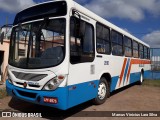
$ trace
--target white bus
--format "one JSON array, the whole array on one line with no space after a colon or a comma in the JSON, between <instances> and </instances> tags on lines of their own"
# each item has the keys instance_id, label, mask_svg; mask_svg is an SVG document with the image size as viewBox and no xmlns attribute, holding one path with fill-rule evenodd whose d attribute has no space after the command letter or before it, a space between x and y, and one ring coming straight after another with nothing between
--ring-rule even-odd
<instances>
[{"instance_id":1,"label":"white bus","mask_svg":"<svg viewBox=\"0 0 160 120\"><path fill-rule=\"evenodd\" d=\"M8 79L6 82L6 86L8 94L14 97L37 104L54 107L60 109L65 110L72 107L87 101L93 100L95 104L103 104L110 95L110 92L135 82L139 81L142 83L145 76L150 70L150 59L149 46L140 40L123 30L104 19L95 14L82 6L71 0L57 0L36 5L19 12L16 16L13 25L10 43L10 50L8 70Z\"/></svg>"}]
</instances>

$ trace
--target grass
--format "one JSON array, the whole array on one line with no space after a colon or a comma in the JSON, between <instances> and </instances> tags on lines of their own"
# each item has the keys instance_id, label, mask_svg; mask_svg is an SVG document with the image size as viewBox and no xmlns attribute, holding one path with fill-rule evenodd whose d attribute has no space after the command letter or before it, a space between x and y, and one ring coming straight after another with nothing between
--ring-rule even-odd
<instances>
[{"instance_id":1,"label":"grass","mask_svg":"<svg viewBox=\"0 0 160 120\"><path fill-rule=\"evenodd\" d=\"M144 80L143 85L148 86L160 87L160 80L152 80L146 79L148 80Z\"/></svg>"},{"instance_id":2,"label":"grass","mask_svg":"<svg viewBox=\"0 0 160 120\"><path fill-rule=\"evenodd\" d=\"M5 88L1 89L0 90L0 99L1 99L7 96L7 93Z\"/></svg>"}]
</instances>

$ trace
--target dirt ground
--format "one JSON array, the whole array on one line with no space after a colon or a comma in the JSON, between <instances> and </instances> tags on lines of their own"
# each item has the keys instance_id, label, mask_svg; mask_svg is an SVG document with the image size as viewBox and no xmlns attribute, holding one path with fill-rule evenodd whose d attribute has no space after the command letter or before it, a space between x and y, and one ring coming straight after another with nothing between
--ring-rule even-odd
<instances>
[{"instance_id":1,"label":"dirt ground","mask_svg":"<svg viewBox=\"0 0 160 120\"><path fill-rule=\"evenodd\" d=\"M3 98L5 99L0 99L0 109L3 110L9 109L10 110L15 110L24 113L32 112L43 113L42 116L44 117L42 118L34 118L35 119L39 120L40 119L52 119L47 116L48 115L53 115L53 114L58 118L54 118L54 119L79 120L107 120L105 119L114 120L135 120L133 119L140 120L160 120L160 117L113 117L109 117L105 114L110 114L110 112L105 112L108 111L158 111L158 114L160 114L160 88L158 87L141 86L137 85L133 85L133 86L128 87L117 91L113 93L112 94L110 98L103 104L98 106L97 105L93 105L90 101L83 104L77 106L66 111L61 111L53 108L36 105L19 100L14 98L14 99L10 97ZM10 119L14 120L12 118L2 118L6 120ZM15 119L22 119L24 120L24 118L14 118ZM46 113L44 116L43 115L45 113ZM30 118L28 119L34 119Z\"/></svg>"}]
</instances>

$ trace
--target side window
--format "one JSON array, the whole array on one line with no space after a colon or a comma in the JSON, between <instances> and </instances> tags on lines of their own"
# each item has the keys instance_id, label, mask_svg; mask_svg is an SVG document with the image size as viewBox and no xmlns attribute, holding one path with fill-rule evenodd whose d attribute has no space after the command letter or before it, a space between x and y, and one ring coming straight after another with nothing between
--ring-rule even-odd
<instances>
[{"instance_id":1,"label":"side window","mask_svg":"<svg viewBox=\"0 0 160 120\"><path fill-rule=\"evenodd\" d=\"M123 54L123 36L119 33L115 31L112 31L111 37L112 43L112 54L115 55L122 56Z\"/></svg>"},{"instance_id":2,"label":"side window","mask_svg":"<svg viewBox=\"0 0 160 120\"><path fill-rule=\"evenodd\" d=\"M70 24L70 62L73 64L87 62L92 62L94 59L95 54L94 49L94 29L92 25L84 21L77 19L79 18L71 17Z\"/></svg>"},{"instance_id":3,"label":"side window","mask_svg":"<svg viewBox=\"0 0 160 120\"><path fill-rule=\"evenodd\" d=\"M147 48L147 58L150 59L150 48Z\"/></svg>"},{"instance_id":4,"label":"side window","mask_svg":"<svg viewBox=\"0 0 160 120\"><path fill-rule=\"evenodd\" d=\"M127 57L131 57L132 55L132 40L129 38L125 36L124 39L125 53L126 58Z\"/></svg>"},{"instance_id":5,"label":"side window","mask_svg":"<svg viewBox=\"0 0 160 120\"><path fill-rule=\"evenodd\" d=\"M144 59L147 59L148 57L148 53L147 48L148 47L144 46Z\"/></svg>"},{"instance_id":6,"label":"side window","mask_svg":"<svg viewBox=\"0 0 160 120\"><path fill-rule=\"evenodd\" d=\"M139 57L138 44L137 42L133 41L133 57L138 58Z\"/></svg>"},{"instance_id":7,"label":"side window","mask_svg":"<svg viewBox=\"0 0 160 120\"><path fill-rule=\"evenodd\" d=\"M142 44L139 44L139 50L140 58L143 59L144 57L144 48Z\"/></svg>"},{"instance_id":8,"label":"side window","mask_svg":"<svg viewBox=\"0 0 160 120\"><path fill-rule=\"evenodd\" d=\"M110 41L110 32L109 28L106 27L98 23L96 25L96 37L97 35L96 39L97 38L96 42L97 52L103 54L110 54L110 48L111 48L110 44L111 46Z\"/></svg>"}]
</instances>

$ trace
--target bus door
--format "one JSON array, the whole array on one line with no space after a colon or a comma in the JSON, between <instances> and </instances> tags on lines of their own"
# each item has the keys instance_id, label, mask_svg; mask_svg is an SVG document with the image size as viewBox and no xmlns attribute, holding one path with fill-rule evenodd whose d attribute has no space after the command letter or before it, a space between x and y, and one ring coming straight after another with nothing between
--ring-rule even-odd
<instances>
[{"instance_id":1,"label":"bus door","mask_svg":"<svg viewBox=\"0 0 160 120\"><path fill-rule=\"evenodd\" d=\"M68 80L69 92L69 107L71 107L78 104L95 97L97 93L96 90L97 90L96 87L94 78L95 72L95 66L94 61L95 57L94 38L94 28L92 24L79 19L80 18L72 17L71 16L70 23L70 63Z\"/></svg>"}]
</instances>

